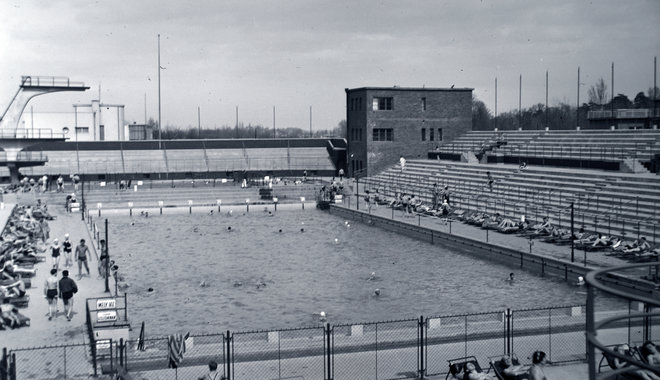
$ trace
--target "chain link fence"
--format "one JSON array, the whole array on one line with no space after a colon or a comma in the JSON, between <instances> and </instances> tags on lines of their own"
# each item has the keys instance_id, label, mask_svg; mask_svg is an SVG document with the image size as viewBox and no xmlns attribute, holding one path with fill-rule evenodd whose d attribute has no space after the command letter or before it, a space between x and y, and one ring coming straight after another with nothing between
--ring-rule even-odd
<instances>
[{"instance_id":1,"label":"chain link fence","mask_svg":"<svg viewBox=\"0 0 660 380\"><path fill-rule=\"evenodd\" d=\"M136 379L197 379L207 372L210 360L218 363L218 372L226 379L411 379L423 376L444 376L448 371L448 360L475 355L483 368L489 367L488 359L514 353L525 363L530 363L533 351L544 350L554 363L586 361L586 310L584 305L569 305L560 307L496 311L472 314L423 317L416 319L354 324L329 325L296 329L193 335L187 337L182 359L174 369L170 364L170 348L167 337L125 341L100 341L85 345L72 345L5 350L0 365L0 380L53 378L76 379L96 378L109 379L119 370L126 370ZM655 317L646 322L634 317L610 326L607 334L613 344L628 342L640 344L646 337L660 339L660 319ZM629 302L628 313L633 314L645 308L641 303ZM607 318L613 311L597 310L598 318Z\"/></svg>"}]
</instances>

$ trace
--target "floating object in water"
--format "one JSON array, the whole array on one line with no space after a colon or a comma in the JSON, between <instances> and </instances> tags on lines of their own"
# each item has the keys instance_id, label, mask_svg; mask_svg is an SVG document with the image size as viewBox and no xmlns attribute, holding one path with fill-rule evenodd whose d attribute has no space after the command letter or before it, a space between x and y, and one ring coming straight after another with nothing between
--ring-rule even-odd
<instances>
[{"instance_id":1,"label":"floating object in water","mask_svg":"<svg viewBox=\"0 0 660 380\"><path fill-rule=\"evenodd\" d=\"M243 285L243 283L239 281L235 281L233 285L235 287L239 287Z\"/></svg>"}]
</instances>

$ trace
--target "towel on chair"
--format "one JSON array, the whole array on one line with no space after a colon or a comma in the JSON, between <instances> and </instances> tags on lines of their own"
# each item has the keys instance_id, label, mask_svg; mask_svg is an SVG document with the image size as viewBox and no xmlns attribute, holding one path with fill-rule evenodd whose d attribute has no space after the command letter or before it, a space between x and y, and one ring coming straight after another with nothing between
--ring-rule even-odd
<instances>
[{"instance_id":1,"label":"towel on chair","mask_svg":"<svg viewBox=\"0 0 660 380\"><path fill-rule=\"evenodd\" d=\"M169 368L177 368L183 360L183 354L186 352L185 341L191 333L188 332L184 337L180 334L173 334L168 337L168 344Z\"/></svg>"}]
</instances>

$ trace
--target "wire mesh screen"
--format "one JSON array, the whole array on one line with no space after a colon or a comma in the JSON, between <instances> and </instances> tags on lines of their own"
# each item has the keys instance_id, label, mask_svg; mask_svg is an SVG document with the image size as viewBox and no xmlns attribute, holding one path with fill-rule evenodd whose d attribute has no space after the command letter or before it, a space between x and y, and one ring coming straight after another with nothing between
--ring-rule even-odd
<instances>
[{"instance_id":1,"label":"wire mesh screen","mask_svg":"<svg viewBox=\"0 0 660 380\"><path fill-rule=\"evenodd\" d=\"M584 306L567 306L554 308L518 310L513 311L511 319L512 332L512 349L521 359L526 358L530 359L534 351L545 351L553 362L564 362L582 360L586 359L586 349L584 332L586 323Z\"/></svg>"},{"instance_id":2,"label":"wire mesh screen","mask_svg":"<svg viewBox=\"0 0 660 380\"><path fill-rule=\"evenodd\" d=\"M417 373L418 343L418 319L406 320L365 324L337 325L333 327L332 351L334 355L333 375L335 379L401 379L416 378Z\"/></svg>"},{"instance_id":3,"label":"wire mesh screen","mask_svg":"<svg viewBox=\"0 0 660 380\"><path fill-rule=\"evenodd\" d=\"M504 312L493 312L480 314L427 318L427 352L426 367L428 375L443 374L448 373L448 360L472 355L483 358L504 353L505 349L504 343L505 329Z\"/></svg>"},{"instance_id":4,"label":"wire mesh screen","mask_svg":"<svg viewBox=\"0 0 660 380\"><path fill-rule=\"evenodd\" d=\"M232 379L299 379L324 379L325 347L324 330L321 326L316 328L308 328L276 331L242 332L233 334L232 339Z\"/></svg>"},{"instance_id":5,"label":"wire mesh screen","mask_svg":"<svg viewBox=\"0 0 660 380\"><path fill-rule=\"evenodd\" d=\"M10 355L15 354L15 367L16 379L75 378L85 379L94 377L94 369L88 345L69 345L67 346L49 347L25 349L18 349L10 351Z\"/></svg>"}]
</instances>

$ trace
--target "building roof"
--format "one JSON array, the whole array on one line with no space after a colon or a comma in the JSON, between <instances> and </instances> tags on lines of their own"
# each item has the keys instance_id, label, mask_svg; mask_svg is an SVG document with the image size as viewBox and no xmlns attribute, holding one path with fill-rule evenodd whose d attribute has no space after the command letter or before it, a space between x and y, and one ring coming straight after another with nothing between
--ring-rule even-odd
<instances>
[{"instance_id":1,"label":"building roof","mask_svg":"<svg viewBox=\"0 0 660 380\"><path fill-rule=\"evenodd\" d=\"M345 92L364 91L423 91L436 92L441 91L450 92L454 92L473 91L473 88L443 88L411 87L403 87L396 86L392 87L363 87L350 89L345 87Z\"/></svg>"}]
</instances>

